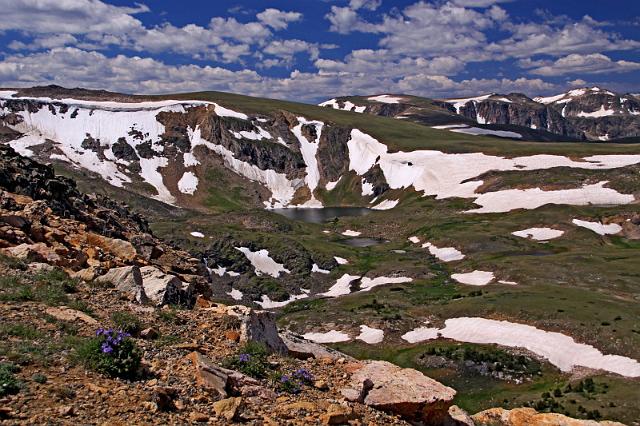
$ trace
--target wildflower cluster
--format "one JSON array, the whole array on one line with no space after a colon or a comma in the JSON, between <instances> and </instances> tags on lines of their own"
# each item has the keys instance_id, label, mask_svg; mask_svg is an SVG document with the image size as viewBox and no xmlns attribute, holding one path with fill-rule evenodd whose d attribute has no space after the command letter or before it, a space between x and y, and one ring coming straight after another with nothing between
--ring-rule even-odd
<instances>
[{"instance_id":1,"label":"wildflower cluster","mask_svg":"<svg viewBox=\"0 0 640 426\"><path fill-rule=\"evenodd\" d=\"M129 334L120 330L99 328L96 332L94 338L90 339L80 346L77 351L77 356L84 365L101 373L113 377L117 377L130 379L135 377L139 371L142 356L135 342L131 339Z\"/></svg>"},{"instance_id":2,"label":"wildflower cluster","mask_svg":"<svg viewBox=\"0 0 640 426\"><path fill-rule=\"evenodd\" d=\"M306 369L300 368L290 374L286 374L276 373L273 380L274 386L278 391L295 394L299 393L302 390L303 386L312 384L314 379L312 374Z\"/></svg>"},{"instance_id":3,"label":"wildflower cluster","mask_svg":"<svg viewBox=\"0 0 640 426\"><path fill-rule=\"evenodd\" d=\"M111 329L99 328L96 332L96 337L104 336L104 340L101 345L101 349L102 353L107 354L111 354L124 340L126 338L132 336L128 333Z\"/></svg>"}]
</instances>

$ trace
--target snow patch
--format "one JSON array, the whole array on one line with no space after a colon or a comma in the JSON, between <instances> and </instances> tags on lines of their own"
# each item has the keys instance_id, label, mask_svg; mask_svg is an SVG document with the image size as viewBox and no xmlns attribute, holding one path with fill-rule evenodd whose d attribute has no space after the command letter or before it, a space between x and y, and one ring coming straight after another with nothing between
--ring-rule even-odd
<instances>
[{"instance_id":1,"label":"snow patch","mask_svg":"<svg viewBox=\"0 0 640 426\"><path fill-rule=\"evenodd\" d=\"M395 208L399 202L399 200L385 200L370 208L374 210L389 210Z\"/></svg>"},{"instance_id":2,"label":"snow patch","mask_svg":"<svg viewBox=\"0 0 640 426\"><path fill-rule=\"evenodd\" d=\"M317 343L323 344L328 343L332 343L345 342L351 339L349 335L343 332L332 330L325 333L317 333L319 332L311 333L307 333L301 336L305 339Z\"/></svg>"},{"instance_id":3,"label":"snow patch","mask_svg":"<svg viewBox=\"0 0 640 426\"><path fill-rule=\"evenodd\" d=\"M244 247L236 247L236 249L244 254L256 270L256 275L261 276L262 274L266 274L276 278L280 277L280 273L290 273L290 271L283 266L285 265L275 262L269 255L268 250L264 249L253 252L248 248Z\"/></svg>"},{"instance_id":4,"label":"snow patch","mask_svg":"<svg viewBox=\"0 0 640 426\"><path fill-rule=\"evenodd\" d=\"M204 238L205 236L204 234L200 232L194 231L195 232L191 232L190 235L197 238Z\"/></svg>"},{"instance_id":5,"label":"snow patch","mask_svg":"<svg viewBox=\"0 0 640 426\"><path fill-rule=\"evenodd\" d=\"M493 272L489 272L485 271L476 270L469 273L462 273L452 274L451 278L463 284L477 286L484 286L488 284L495 279Z\"/></svg>"},{"instance_id":6,"label":"snow patch","mask_svg":"<svg viewBox=\"0 0 640 426\"><path fill-rule=\"evenodd\" d=\"M372 328L366 325L360 325L360 334L355 338L369 344L377 344L382 342L384 338L384 331L380 329Z\"/></svg>"},{"instance_id":7,"label":"snow patch","mask_svg":"<svg viewBox=\"0 0 640 426\"><path fill-rule=\"evenodd\" d=\"M607 110L603 104L600 109L596 111L592 112L581 112L577 114L578 117L589 118L596 118L614 115L615 111L613 110Z\"/></svg>"},{"instance_id":8,"label":"snow patch","mask_svg":"<svg viewBox=\"0 0 640 426\"><path fill-rule=\"evenodd\" d=\"M271 309L280 308L285 306L297 300L304 299L309 297L307 293L303 293L299 295L290 295L289 299L284 301L276 302L278 301L273 301L266 295L261 295L261 301L253 301L257 304L263 309Z\"/></svg>"},{"instance_id":9,"label":"snow patch","mask_svg":"<svg viewBox=\"0 0 640 426\"><path fill-rule=\"evenodd\" d=\"M545 241L557 238L563 235L565 231L545 227L543 228L530 228L520 231L512 232L512 235L517 236L522 238L531 239L539 241Z\"/></svg>"},{"instance_id":10,"label":"snow patch","mask_svg":"<svg viewBox=\"0 0 640 426\"><path fill-rule=\"evenodd\" d=\"M375 287L383 285L405 283L414 281L409 277L390 277L382 276L374 278L362 277L360 285L360 291L369 291Z\"/></svg>"},{"instance_id":11,"label":"snow patch","mask_svg":"<svg viewBox=\"0 0 640 426\"><path fill-rule=\"evenodd\" d=\"M323 269L318 266L318 265L314 263L312 266L311 272L313 272L325 274L330 274L330 270Z\"/></svg>"},{"instance_id":12,"label":"snow patch","mask_svg":"<svg viewBox=\"0 0 640 426\"><path fill-rule=\"evenodd\" d=\"M351 292L351 283L361 277L347 274L345 274L339 278L333 286L329 288L327 292L321 293L318 295L321 296L331 297L333 298L352 293Z\"/></svg>"},{"instance_id":13,"label":"snow patch","mask_svg":"<svg viewBox=\"0 0 640 426\"><path fill-rule=\"evenodd\" d=\"M346 230L340 234L351 237L357 237L361 235L361 232L350 230Z\"/></svg>"},{"instance_id":14,"label":"snow patch","mask_svg":"<svg viewBox=\"0 0 640 426\"><path fill-rule=\"evenodd\" d=\"M505 131L495 130L473 127L467 128L454 128L449 131L466 134L473 135L488 135L506 138L512 138L521 139L522 135L518 133L509 131ZM483 122L479 124L484 124Z\"/></svg>"},{"instance_id":15,"label":"snow patch","mask_svg":"<svg viewBox=\"0 0 640 426\"><path fill-rule=\"evenodd\" d=\"M334 257L334 258L339 265L345 265L349 263L347 259L341 257L335 256Z\"/></svg>"},{"instance_id":16,"label":"snow patch","mask_svg":"<svg viewBox=\"0 0 640 426\"><path fill-rule=\"evenodd\" d=\"M600 222L593 222L576 219L572 219L572 223L580 227L583 227L589 229L598 234L603 236L606 235L613 235L618 233L622 231L622 227L619 225L614 223L605 225Z\"/></svg>"},{"instance_id":17,"label":"snow patch","mask_svg":"<svg viewBox=\"0 0 640 426\"><path fill-rule=\"evenodd\" d=\"M412 236L408 238L409 241L415 244L419 244L420 242L420 241L419 237L415 236Z\"/></svg>"},{"instance_id":18,"label":"snow patch","mask_svg":"<svg viewBox=\"0 0 640 426\"><path fill-rule=\"evenodd\" d=\"M406 333L401 337L406 341L412 343L435 339L440 336L458 341L479 344L496 344L508 347L515 347L524 348L544 358L564 372L569 372L576 367L583 367L611 372L627 377L640 377L640 362L631 358L615 355L605 355L597 349L590 345L579 343L569 336L556 332L545 331L529 325L481 318L462 317L445 320L445 327L441 329L422 327Z\"/></svg>"},{"instance_id":19,"label":"snow patch","mask_svg":"<svg viewBox=\"0 0 640 426\"><path fill-rule=\"evenodd\" d=\"M339 179L333 182L328 182L325 187L328 191L330 191L334 190L342 178L343 177L337 178Z\"/></svg>"},{"instance_id":20,"label":"snow patch","mask_svg":"<svg viewBox=\"0 0 640 426\"><path fill-rule=\"evenodd\" d=\"M296 137L300 144L300 150L306 165L306 176L305 181L311 193L311 199L304 204L305 207L322 207L322 203L315 198L314 192L318 185L320 178L320 173L318 163L316 156L324 123L319 121L309 121L302 117L297 117L298 123L291 131ZM315 127L316 133L316 139L310 142L302 133L302 125L311 125Z\"/></svg>"},{"instance_id":21,"label":"snow patch","mask_svg":"<svg viewBox=\"0 0 640 426\"><path fill-rule=\"evenodd\" d=\"M238 301L242 300L243 296L243 294L240 290L234 289L232 288L233 289L229 292L225 294L229 295L232 299Z\"/></svg>"},{"instance_id":22,"label":"snow patch","mask_svg":"<svg viewBox=\"0 0 640 426\"><path fill-rule=\"evenodd\" d=\"M453 247L449 247L439 248L429 242L427 242L422 245L422 248L428 248L430 253L441 261L448 262L456 261L464 259L465 255L460 251Z\"/></svg>"},{"instance_id":23,"label":"snow patch","mask_svg":"<svg viewBox=\"0 0 640 426\"><path fill-rule=\"evenodd\" d=\"M396 104L400 102L404 98L395 96L388 95L384 94L386 95L380 95L367 98L370 102L371 101L390 104Z\"/></svg>"},{"instance_id":24,"label":"snow patch","mask_svg":"<svg viewBox=\"0 0 640 426\"><path fill-rule=\"evenodd\" d=\"M198 179L193 172L189 172L184 173L182 177L178 182L178 187L179 191L185 194L193 195L197 188L198 184Z\"/></svg>"}]
</instances>

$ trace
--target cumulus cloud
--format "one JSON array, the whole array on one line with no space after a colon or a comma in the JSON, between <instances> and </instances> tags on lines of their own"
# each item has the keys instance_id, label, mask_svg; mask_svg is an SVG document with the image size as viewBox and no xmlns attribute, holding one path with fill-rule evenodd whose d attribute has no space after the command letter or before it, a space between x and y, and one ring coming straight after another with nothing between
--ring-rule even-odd
<instances>
[{"instance_id":1,"label":"cumulus cloud","mask_svg":"<svg viewBox=\"0 0 640 426\"><path fill-rule=\"evenodd\" d=\"M256 16L260 22L276 30L282 30L288 27L289 23L298 21L302 19L302 14L297 12L286 12L278 10L279 9L269 8L262 12L257 14Z\"/></svg>"},{"instance_id":2,"label":"cumulus cloud","mask_svg":"<svg viewBox=\"0 0 640 426\"><path fill-rule=\"evenodd\" d=\"M508 3L514 0L453 0L452 2L458 6L469 7L483 8L491 6L496 4L503 3Z\"/></svg>"},{"instance_id":3,"label":"cumulus cloud","mask_svg":"<svg viewBox=\"0 0 640 426\"><path fill-rule=\"evenodd\" d=\"M563 57L544 65L531 69L530 73L543 76L555 76L583 74L621 73L640 70L640 63L622 60L618 61L614 61L605 55L597 53L587 55L573 54Z\"/></svg>"}]
</instances>

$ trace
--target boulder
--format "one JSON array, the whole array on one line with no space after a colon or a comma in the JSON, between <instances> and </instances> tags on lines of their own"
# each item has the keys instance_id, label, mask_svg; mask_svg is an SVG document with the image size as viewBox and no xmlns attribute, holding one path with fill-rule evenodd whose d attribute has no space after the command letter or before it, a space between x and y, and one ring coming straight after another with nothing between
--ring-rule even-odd
<instances>
[{"instance_id":1,"label":"boulder","mask_svg":"<svg viewBox=\"0 0 640 426\"><path fill-rule=\"evenodd\" d=\"M52 263L56 264L61 261L61 258L54 250L43 243L36 243L34 244L21 244L17 246L2 249L0 252L6 255L20 259L37 261L39 262Z\"/></svg>"},{"instance_id":2,"label":"boulder","mask_svg":"<svg viewBox=\"0 0 640 426\"><path fill-rule=\"evenodd\" d=\"M532 408L516 408L511 410L507 410L503 408L493 408L477 413L471 417L476 426L529 426L542 425L565 426L624 426L621 423L609 421L581 420L571 418L561 414L553 413L539 413Z\"/></svg>"},{"instance_id":3,"label":"boulder","mask_svg":"<svg viewBox=\"0 0 640 426\"><path fill-rule=\"evenodd\" d=\"M106 284L112 284L120 291L128 295L139 303L144 304L148 303L149 301L143 285L143 278L140 268L136 266L124 266L126 267L112 268L106 274L96 279L96 282Z\"/></svg>"},{"instance_id":4,"label":"boulder","mask_svg":"<svg viewBox=\"0 0 640 426\"><path fill-rule=\"evenodd\" d=\"M352 407L336 404L331 404L328 408L326 413L320 417L322 424L327 425L340 425L349 424L349 422L358 419L358 415L354 411Z\"/></svg>"},{"instance_id":5,"label":"boulder","mask_svg":"<svg viewBox=\"0 0 640 426\"><path fill-rule=\"evenodd\" d=\"M184 292L182 280L172 275L167 274L155 267L151 266L147 266L140 269L142 280L142 284L144 292L151 303L157 306L168 304L178 304L184 300Z\"/></svg>"},{"instance_id":6,"label":"boulder","mask_svg":"<svg viewBox=\"0 0 640 426\"><path fill-rule=\"evenodd\" d=\"M213 403L213 409L216 415L225 419L230 422L236 417L241 406L243 401L241 397L234 397L217 401Z\"/></svg>"},{"instance_id":7,"label":"boulder","mask_svg":"<svg viewBox=\"0 0 640 426\"><path fill-rule=\"evenodd\" d=\"M137 252L133 245L127 241L106 237L96 234L88 233L86 237L87 243L101 248L102 250L110 253L114 256L124 261L131 261L135 259Z\"/></svg>"},{"instance_id":8,"label":"boulder","mask_svg":"<svg viewBox=\"0 0 640 426\"><path fill-rule=\"evenodd\" d=\"M355 360L353 358L336 350L306 340L301 336L294 333L288 330L280 333L280 336L286 347L288 355L294 358L301 359L308 359L312 358L317 359L327 359L329 358L335 360L342 358L351 361Z\"/></svg>"},{"instance_id":9,"label":"boulder","mask_svg":"<svg viewBox=\"0 0 640 426\"><path fill-rule=\"evenodd\" d=\"M452 405L448 410L449 418L445 423L446 426L475 426L474 422L467 412L462 409L456 405Z\"/></svg>"},{"instance_id":10,"label":"boulder","mask_svg":"<svg viewBox=\"0 0 640 426\"><path fill-rule=\"evenodd\" d=\"M279 335L276 324L274 313L260 310L254 310L248 307L240 305L234 306L222 306L211 308L211 310L219 314L230 316L239 319L239 331L240 335L239 339L240 343L253 342L263 343L269 351L284 354L288 352L287 347Z\"/></svg>"},{"instance_id":11,"label":"boulder","mask_svg":"<svg viewBox=\"0 0 640 426\"><path fill-rule=\"evenodd\" d=\"M456 391L426 376L414 369L402 368L385 361L367 361L360 364L358 369L353 373L349 386L341 391L347 400L360 402L377 409L397 415L409 421L420 422L431 425L444 425L449 417L448 411L452 404Z\"/></svg>"},{"instance_id":12,"label":"boulder","mask_svg":"<svg viewBox=\"0 0 640 426\"><path fill-rule=\"evenodd\" d=\"M64 306L59 307L51 307L47 308L45 312L49 315L57 319L62 321L73 322L81 321L87 324L92 325L97 325L98 323L95 319L84 313Z\"/></svg>"}]
</instances>

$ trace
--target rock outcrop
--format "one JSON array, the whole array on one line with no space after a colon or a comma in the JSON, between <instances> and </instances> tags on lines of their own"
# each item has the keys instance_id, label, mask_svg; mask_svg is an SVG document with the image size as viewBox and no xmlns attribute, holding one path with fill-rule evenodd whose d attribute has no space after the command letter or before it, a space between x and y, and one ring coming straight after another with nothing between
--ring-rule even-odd
<instances>
[{"instance_id":1,"label":"rock outcrop","mask_svg":"<svg viewBox=\"0 0 640 426\"><path fill-rule=\"evenodd\" d=\"M508 410L501 408L492 408L470 416L477 426L541 426L545 425L562 426L625 426L621 423L608 421L582 420L571 418L561 414L553 413L539 413L535 410L531 408L519 408Z\"/></svg>"},{"instance_id":2,"label":"rock outcrop","mask_svg":"<svg viewBox=\"0 0 640 426\"><path fill-rule=\"evenodd\" d=\"M352 374L350 386L342 390L342 393L348 401L358 401L377 409L396 414L407 420L433 425L445 424L449 416L448 411L452 404L456 391L426 376L414 369L402 368L385 361L366 361L356 366L356 371Z\"/></svg>"}]
</instances>

